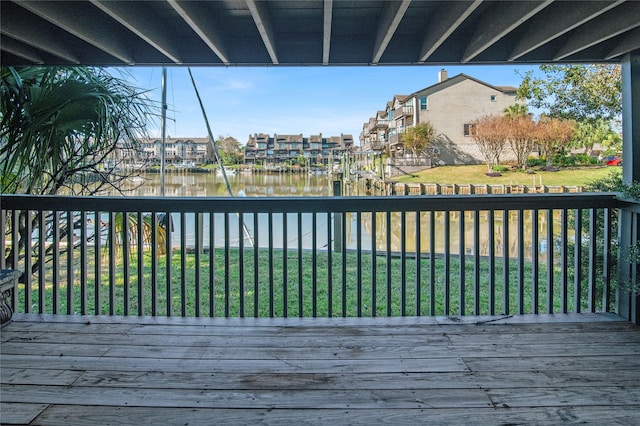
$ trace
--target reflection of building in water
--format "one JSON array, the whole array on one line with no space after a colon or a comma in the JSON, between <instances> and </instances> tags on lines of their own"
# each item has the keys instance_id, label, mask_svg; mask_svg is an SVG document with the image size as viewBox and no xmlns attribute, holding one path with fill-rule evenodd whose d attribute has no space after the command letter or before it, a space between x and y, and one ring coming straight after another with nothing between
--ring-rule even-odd
<instances>
[{"instance_id":1,"label":"reflection of building in water","mask_svg":"<svg viewBox=\"0 0 640 426\"><path fill-rule=\"evenodd\" d=\"M228 177L233 193L237 194L242 190L248 197L263 196L331 196L332 183L327 175L312 175L305 173L288 173L268 174L238 173ZM165 175L165 195L172 197L199 197L228 196L226 185L222 176L215 173L171 173ZM160 174L149 173L129 182L129 186L124 189L129 196L161 196ZM100 195L118 195L114 189L113 193L107 192Z\"/></svg>"},{"instance_id":2,"label":"reflection of building in water","mask_svg":"<svg viewBox=\"0 0 640 426\"><path fill-rule=\"evenodd\" d=\"M203 164L214 161L214 156L212 146L208 137L204 138L165 138L165 158L168 164ZM159 138L143 138L138 140L138 146L131 148L118 148L118 156L131 162L160 163L162 152L162 140Z\"/></svg>"},{"instance_id":3,"label":"reflection of building in water","mask_svg":"<svg viewBox=\"0 0 640 426\"><path fill-rule=\"evenodd\" d=\"M464 212L464 233L460 234L460 212L419 212L420 239L416 239L418 222L416 212L405 213L404 229L405 249L406 253L415 253L418 246L421 253L426 254L430 253L433 237L433 248L436 255L448 254L454 256L458 256L462 247L465 255L476 255L474 212ZM546 256L547 240L542 237L547 235L548 220L546 211L542 211L537 215L538 223L537 230L539 241L533 242L533 215L531 211L524 211L519 223L518 211L509 211L507 235L509 257L518 257L519 243L519 228L522 227L524 258L530 260L534 252L542 261ZM485 257L489 256L490 211L483 211L478 213L478 251L480 256ZM493 212L494 255L501 258L504 253L504 221L503 210ZM401 212L392 212L390 216L390 251L397 253L401 251L402 243ZM375 219L376 251L383 252L387 251L387 219L385 213L377 213ZM362 233L367 236L367 244L362 246L364 250L371 250L372 213L362 213ZM554 239L559 238L561 230L561 211L554 211L552 215ZM357 226L349 220L347 224L348 241L357 239ZM445 230L448 226L450 239L447 243L445 237ZM431 229L431 215L433 215L433 229ZM350 219L356 214L348 214Z\"/></svg>"}]
</instances>

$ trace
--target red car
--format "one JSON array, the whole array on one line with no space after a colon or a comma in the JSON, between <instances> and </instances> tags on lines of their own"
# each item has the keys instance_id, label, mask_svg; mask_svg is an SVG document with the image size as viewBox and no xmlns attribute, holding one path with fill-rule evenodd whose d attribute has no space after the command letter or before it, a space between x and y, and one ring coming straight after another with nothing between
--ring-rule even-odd
<instances>
[{"instance_id":1,"label":"red car","mask_svg":"<svg viewBox=\"0 0 640 426\"><path fill-rule=\"evenodd\" d=\"M607 158L606 163L607 166L619 166L622 164L622 160L620 157L614 156L615 157L611 157Z\"/></svg>"}]
</instances>

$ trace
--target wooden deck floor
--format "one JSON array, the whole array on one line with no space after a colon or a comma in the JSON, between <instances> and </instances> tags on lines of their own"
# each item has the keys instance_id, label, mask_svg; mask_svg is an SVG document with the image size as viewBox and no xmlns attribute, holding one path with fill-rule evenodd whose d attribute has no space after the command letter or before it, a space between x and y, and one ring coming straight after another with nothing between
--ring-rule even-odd
<instances>
[{"instance_id":1,"label":"wooden deck floor","mask_svg":"<svg viewBox=\"0 0 640 426\"><path fill-rule=\"evenodd\" d=\"M561 423L640 424L640 329L613 316L588 314L497 318L240 319L101 317L16 315L14 321L1 330L1 423L64 425L101 424L382 424L556 424Z\"/></svg>"}]
</instances>

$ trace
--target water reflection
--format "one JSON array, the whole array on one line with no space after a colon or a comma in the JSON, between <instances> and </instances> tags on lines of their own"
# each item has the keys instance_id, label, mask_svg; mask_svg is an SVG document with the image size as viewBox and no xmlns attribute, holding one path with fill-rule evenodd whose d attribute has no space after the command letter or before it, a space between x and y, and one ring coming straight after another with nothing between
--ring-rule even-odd
<instances>
[{"instance_id":1,"label":"water reflection","mask_svg":"<svg viewBox=\"0 0 640 426\"><path fill-rule=\"evenodd\" d=\"M403 247L406 253L428 253L458 255L462 252L469 255L489 256L492 246L496 257L501 257L505 250L505 223L504 212L500 210L492 214L488 211L476 212L433 212L407 213L391 212L388 221L385 213L377 213L374 221L371 213L361 213L359 225L356 213L347 213L344 217L345 236L342 236L342 216L329 213L318 213L315 220L316 248L322 250L330 247L339 249L344 244L347 249L354 249L401 252ZM238 215L214 214L212 221L208 214L202 215L201 236L195 236L195 222L199 216L185 213L186 245L194 247L199 237L203 246L208 247L211 240L216 247L222 247L227 241L233 246L238 246L242 235L244 247L251 247L255 242L259 247L290 248L300 246L305 249L313 248L313 217L309 213L298 214L273 214L271 220L273 232L269 233L269 214L258 214L258 230L254 229L254 218L252 214L244 214L240 225ZM239 174L228 176L234 194L242 190L248 196L332 196L333 184L329 176L304 174ZM520 249L527 260L537 254L542 261L546 256L548 225L547 211L536 212L537 226L534 230L534 212L507 212L508 253L510 257L518 257ZM167 174L166 179L166 195L172 197L227 196L226 186L221 175L208 174ZM145 175L143 185L133 181L131 186L140 185L129 193L135 196L160 196L160 175ZM181 215L173 213L174 229L171 236L174 246L180 243ZM554 211L552 215L552 227L554 240L560 236L561 211ZM493 245L490 240L490 229L493 229ZM371 242L375 234L375 247ZM522 234L522 241L517 237Z\"/></svg>"},{"instance_id":2,"label":"water reflection","mask_svg":"<svg viewBox=\"0 0 640 426\"><path fill-rule=\"evenodd\" d=\"M332 181L329 176L303 173L254 174L249 173L238 173L227 176L234 195L242 191L248 196L327 196L332 195ZM199 197L228 196L226 185L222 176L215 173L168 173L165 177L165 196L172 197ZM161 196L160 174L145 174L131 180L125 188L129 196ZM108 192L104 195L116 195Z\"/></svg>"}]
</instances>

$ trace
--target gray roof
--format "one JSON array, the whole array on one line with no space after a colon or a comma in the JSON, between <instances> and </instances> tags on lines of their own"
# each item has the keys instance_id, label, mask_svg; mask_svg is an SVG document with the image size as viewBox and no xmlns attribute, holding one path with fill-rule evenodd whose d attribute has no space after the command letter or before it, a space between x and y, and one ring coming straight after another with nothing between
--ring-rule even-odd
<instances>
[{"instance_id":1,"label":"gray roof","mask_svg":"<svg viewBox=\"0 0 640 426\"><path fill-rule=\"evenodd\" d=\"M428 95L439 91L465 80L470 80L498 91L505 93L516 93L517 88L509 86L495 86L463 73L461 73L435 84L419 90L408 96L408 98L418 95Z\"/></svg>"},{"instance_id":2,"label":"gray roof","mask_svg":"<svg viewBox=\"0 0 640 426\"><path fill-rule=\"evenodd\" d=\"M624 55L640 50L640 1L437 1L433 0L361 1L334 0L296 1L221 0L217 1L154 0L137 1L91 0L65 1L1 0L0 5L0 60L2 65L92 65L111 66L136 65L280 65L465 64L580 62L619 62Z\"/></svg>"}]
</instances>

